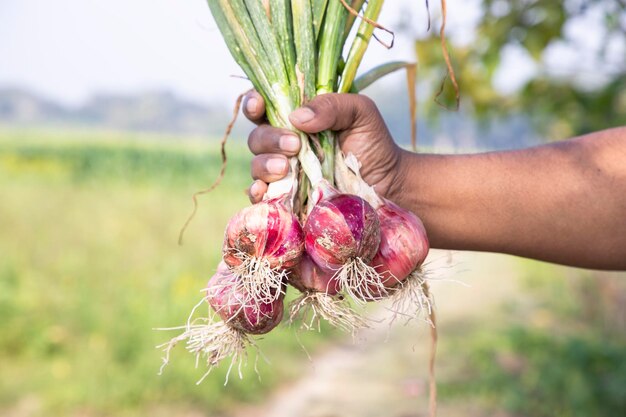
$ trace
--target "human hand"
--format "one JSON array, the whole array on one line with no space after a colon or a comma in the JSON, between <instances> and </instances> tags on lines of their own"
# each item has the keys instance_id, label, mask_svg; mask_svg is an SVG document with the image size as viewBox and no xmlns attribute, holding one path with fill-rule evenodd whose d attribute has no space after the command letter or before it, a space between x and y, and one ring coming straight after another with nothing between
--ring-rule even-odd
<instances>
[{"instance_id":1,"label":"human hand","mask_svg":"<svg viewBox=\"0 0 626 417\"><path fill-rule=\"evenodd\" d=\"M378 194L393 200L395 194L401 187L397 180L401 165L403 151L393 140L374 102L365 96L354 94L325 94L316 97L304 106L291 114L289 118L294 127L306 133L314 134L326 130L335 131L341 148L345 154L353 153L362 165L361 172L363 179L375 188ZM295 156L300 149L300 138L291 131L270 126L265 119L265 104L262 97L256 92L251 92L246 97L244 103L244 115L258 125L249 135L248 144L251 151L256 155L253 159L251 170L252 176L255 180L248 192L250 199L253 203L260 201L267 190L268 184L284 177L288 171L288 157Z\"/></svg>"}]
</instances>

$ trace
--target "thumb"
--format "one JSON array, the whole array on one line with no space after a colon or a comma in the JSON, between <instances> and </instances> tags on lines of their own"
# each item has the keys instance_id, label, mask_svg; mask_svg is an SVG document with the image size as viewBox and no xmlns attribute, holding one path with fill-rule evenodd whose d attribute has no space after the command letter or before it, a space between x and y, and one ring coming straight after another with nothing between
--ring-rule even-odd
<instances>
[{"instance_id":1,"label":"thumb","mask_svg":"<svg viewBox=\"0 0 626 417\"><path fill-rule=\"evenodd\" d=\"M340 131L361 126L371 119L372 115L379 113L373 101L366 96L355 94L342 94L332 93L320 95L314 98L304 106L296 110L290 114L289 118L292 124L298 129L307 133L317 133L326 130Z\"/></svg>"}]
</instances>

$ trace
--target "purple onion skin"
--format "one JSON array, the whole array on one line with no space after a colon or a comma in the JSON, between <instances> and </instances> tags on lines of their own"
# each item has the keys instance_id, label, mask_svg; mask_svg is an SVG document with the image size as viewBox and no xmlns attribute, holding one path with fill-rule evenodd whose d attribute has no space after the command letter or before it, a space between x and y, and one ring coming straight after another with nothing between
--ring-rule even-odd
<instances>
[{"instance_id":1,"label":"purple onion skin","mask_svg":"<svg viewBox=\"0 0 626 417\"><path fill-rule=\"evenodd\" d=\"M334 271L326 270L320 267L305 253L299 265L291 270L288 279L290 284L301 292L320 292L332 296L338 294L341 288L339 282L334 276Z\"/></svg>"},{"instance_id":2,"label":"purple onion skin","mask_svg":"<svg viewBox=\"0 0 626 417\"><path fill-rule=\"evenodd\" d=\"M281 294L273 303L254 303L244 291L242 287L237 285L237 277L230 271L225 263L221 262L216 273L210 280L207 286L207 299L209 304L222 320L232 327L249 334L265 334L275 328L282 321L284 306L284 294Z\"/></svg>"},{"instance_id":3,"label":"purple onion skin","mask_svg":"<svg viewBox=\"0 0 626 417\"><path fill-rule=\"evenodd\" d=\"M398 206L391 201L385 200L385 204L377 209L377 213L379 217L381 226L381 241L378 252L370 263L384 279L383 283L386 287L391 288L404 280L423 263L429 252L429 241L422 221L413 213Z\"/></svg>"},{"instance_id":4,"label":"purple onion skin","mask_svg":"<svg viewBox=\"0 0 626 417\"><path fill-rule=\"evenodd\" d=\"M360 258L366 263L370 262L377 252L380 242L380 225L377 214L370 204L356 195L338 194L321 201L313 209L307 219L304 229L306 251L317 265L327 270L337 270L353 258Z\"/></svg>"},{"instance_id":5,"label":"purple onion skin","mask_svg":"<svg viewBox=\"0 0 626 417\"><path fill-rule=\"evenodd\" d=\"M245 208L235 215L229 222L226 229L223 250L224 261L231 267L238 267L242 262L241 254L257 258L267 259L271 268L277 268L288 269L298 264L304 248L304 238L302 229L298 220L285 203L285 199L281 197L264 201Z\"/></svg>"}]
</instances>

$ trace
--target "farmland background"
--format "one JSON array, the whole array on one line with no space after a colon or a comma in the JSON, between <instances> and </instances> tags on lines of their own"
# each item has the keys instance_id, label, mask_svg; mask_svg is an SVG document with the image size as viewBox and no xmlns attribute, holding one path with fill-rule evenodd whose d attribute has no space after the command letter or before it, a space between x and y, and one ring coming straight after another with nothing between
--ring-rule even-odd
<instances>
[{"instance_id":1,"label":"farmland background","mask_svg":"<svg viewBox=\"0 0 626 417\"><path fill-rule=\"evenodd\" d=\"M9 0L0 5L0 57L0 415L9 417L90 416L424 416L427 410L429 326L421 322L389 326L384 322L353 340L328 328L318 332L300 332L285 324L258 342L270 362L258 361L260 380L249 365L243 380L234 375L224 387L227 366L218 368L200 385L194 385L203 372L179 346L163 376L157 376L162 354L154 347L175 333L152 329L183 324L218 262L224 227L229 217L248 203L244 190L249 184L250 155L244 142L251 125L241 120L230 143L227 175L220 187L200 200L201 205L181 247L177 245L178 232L191 209L191 194L214 181L220 166L218 139L230 116L230 101L248 85L227 75L236 72L223 50L202 2L174 6L164 1L128 5L60 0L50 7L32 0ZM434 251L427 263L436 296L440 338L438 366L440 416L617 416L626 413L626 275L561 267L500 255ZM412 20L396 5L384 19L397 23L400 55L417 51L423 64L419 87L421 151L460 152L517 148L626 123L624 35L607 43L609 60L593 63L579 46L573 60L593 68L569 68L578 78L542 66L549 44L567 39L569 14L580 2L545 1L513 2L494 1L449 2L451 40L452 55L460 70L463 100L460 113L445 112L431 101L443 73L436 35L406 28L407 21L426 23L422 8ZM375 98L399 143L407 144L409 126L403 75L395 76L367 93ZM541 52L536 69L525 74L517 57L499 73L493 69L511 53L506 34L533 33L516 44L529 55ZM590 39L613 23L593 20L581 34ZM200 37L187 41L177 35L192 33L186 22L198 18ZM468 44L466 16L479 35ZM608 9L620 25L625 21L622 9ZM388 52L373 48L370 64ZM371 310L373 316L386 317L385 307ZM599 2L594 7L613 7L621 2ZM137 42L139 26L148 42ZM431 1L434 23L439 13ZM468 3L485 12L475 14Z\"/></svg>"},{"instance_id":2,"label":"farmland background","mask_svg":"<svg viewBox=\"0 0 626 417\"><path fill-rule=\"evenodd\" d=\"M245 382L234 377L224 390L225 369L215 372L198 390L193 383L203 374L193 368L193 361L184 357L161 378L157 377L161 353L153 348L176 333L152 331L156 328L183 325L189 310L203 297L199 291L215 269L221 250L221 236L229 216L247 203L243 192L248 176L230 174L218 191L206 200L182 248L176 244L178 230L191 208L189 191L198 186L197 179L215 177L219 165L217 152L207 152L201 141L181 142L173 138L152 136L150 143L138 143L139 135L105 132L25 130L3 129L0 135L0 179L4 196L0 211L1 242L0 289L2 373L0 379L0 400L5 407L62 415L81 411L110 414L134 410L140 414L172 404L214 411L242 401L256 400L282 376L295 376L298 368L293 362L304 359L299 345L286 328L273 333L271 344L260 343L267 355L284 358L269 370L263 362L259 364L264 382L259 382L249 368ZM246 172L250 158L241 145L235 145L229 170ZM315 347L319 334L302 334L301 341Z\"/></svg>"}]
</instances>

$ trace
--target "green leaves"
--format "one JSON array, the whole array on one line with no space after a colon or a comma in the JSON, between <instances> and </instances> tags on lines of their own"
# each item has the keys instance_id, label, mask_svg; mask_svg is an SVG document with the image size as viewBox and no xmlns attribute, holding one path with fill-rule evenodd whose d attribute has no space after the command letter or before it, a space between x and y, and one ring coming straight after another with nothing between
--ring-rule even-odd
<instances>
[{"instance_id":1,"label":"green leaves","mask_svg":"<svg viewBox=\"0 0 626 417\"><path fill-rule=\"evenodd\" d=\"M340 60L343 47L342 40L348 12L339 0L334 0L329 3L327 8L325 17L318 42L318 68L316 84L318 94L334 92L336 87L337 75L337 68Z\"/></svg>"},{"instance_id":2,"label":"green leaves","mask_svg":"<svg viewBox=\"0 0 626 417\"><path fill-rule=\"evenodd\" d=\"M316 40L319 36L320 30L322 26L323 21L325 17L328 1L329 0L311 0L312 5L313 23L315 34Z\"/></svg>"},{"instance_id":3,"label":"green leaves","mask_svg":"<svg viewBox=\"0 0 626 417\"><path fill-rule=\"evenodd\" d=\"M316 44L311 3L310 0L292 0L293 17L295 48L297 52L297 64L302 79L297 81L302 91L303 101L309 100L315 96L316 92L316 85L315 81L316 71L316 53L315 44Z\"/></svg>"},{"instance_id":4,"label":"green leaves","mask_svg":"<svg viewBox=\"0 0 626 417\"><path fill-rule=\"evenodd\" d=\"M384 0L369 0L362 15L356 16L363 8L365 0L232 0L208 0L209 6L232 55L247 75L255 88L265 99L268 119L272 125L293 129L288 117L295 108L319 94L349 91L375 28L386 30L375 22L380 13ZM334 149L333 136L329 131L318 135L319 148L324 155L324 176L330 180L333 174ZM298 157L307 176L312 182L319 160L310 150L305 135L302 150ZM358 20L359 28L346 59L342 56L347 35ZM412 95L411 111L414 115L415 99ZM411 73L416 67L403 66ZM415 79L413 75L409 82L414 84Z\"/></svg>"},{"instance_id":5,"label":"green leaves","mask_svg":"<svg viewBox=\"0 0 626 417\"><path fill-rule=\"evenodd\" d=\"M471 43L449 44L462 89L462 95L466 108L482 119L523 113L540 133L548 138L563 138L599 129L626 124L626 112L622 103L626 102L626 89L622 80L626 79L626 67L624 60L608 55L606 46L624 38L626 29L615 22L626 21L626 5L612 0L596 0L589 2L538 0L483 0L481 17L477 23L475 39ZM590 32L603 37L597 50L588 47L583 58L597 63L592 70L582 63L574 63L575 67L560 66L557 71L547 65L546 51L557 44L574 52L585 47L573 38L568 28ZM495 88L493 79L497 74L499 83L507 82L508 74L502 71L516 71L512 67L503 68L501 57L504 49L513 49L530 58L536 67L537 78L527 80L519 90L505 94ZM433 84L446 70L440 56L438 38L434 35L416 42L416 50L420 63L421 79ZM452 103L453 95L450 86L446 86L443 94L445 103ZM588 74L577 72L578 67L587 70ZM440 114L438 109L434 108L432 115ZM450 4L450 13L456 10ZM449 29L454 34L454 26ZM595 80L587 84L587 79Z\"/></svg>"},{"instance_id":6,"label":"green leaves","mask_svg":"<svg viewBox=\"0 0 626 417\"><path fill-rule=\"evenodd\" d=\"M293 35L292 9L290 0L270 0L270 12L272 20L271 23L276 33L277 38L286 72L289 78L290 84L297 84L297 78L295 72L296 56Z\"/></svg>"},{"instance_id":7,"label":"green leaves","mask_svg":"<svg viewBox=\"0 0 626 417\"><path fill-rule=\"evenodd\" d=\"M364 17L361 22L354 40L353 41L342 74L339 92L346 92L350 91L354 79L358 68L366 51L374 31L375 27L372 22L377 20L381 10L384 1L380 0L370 0L365 10Z\"/></svg>"}]
</instances>

